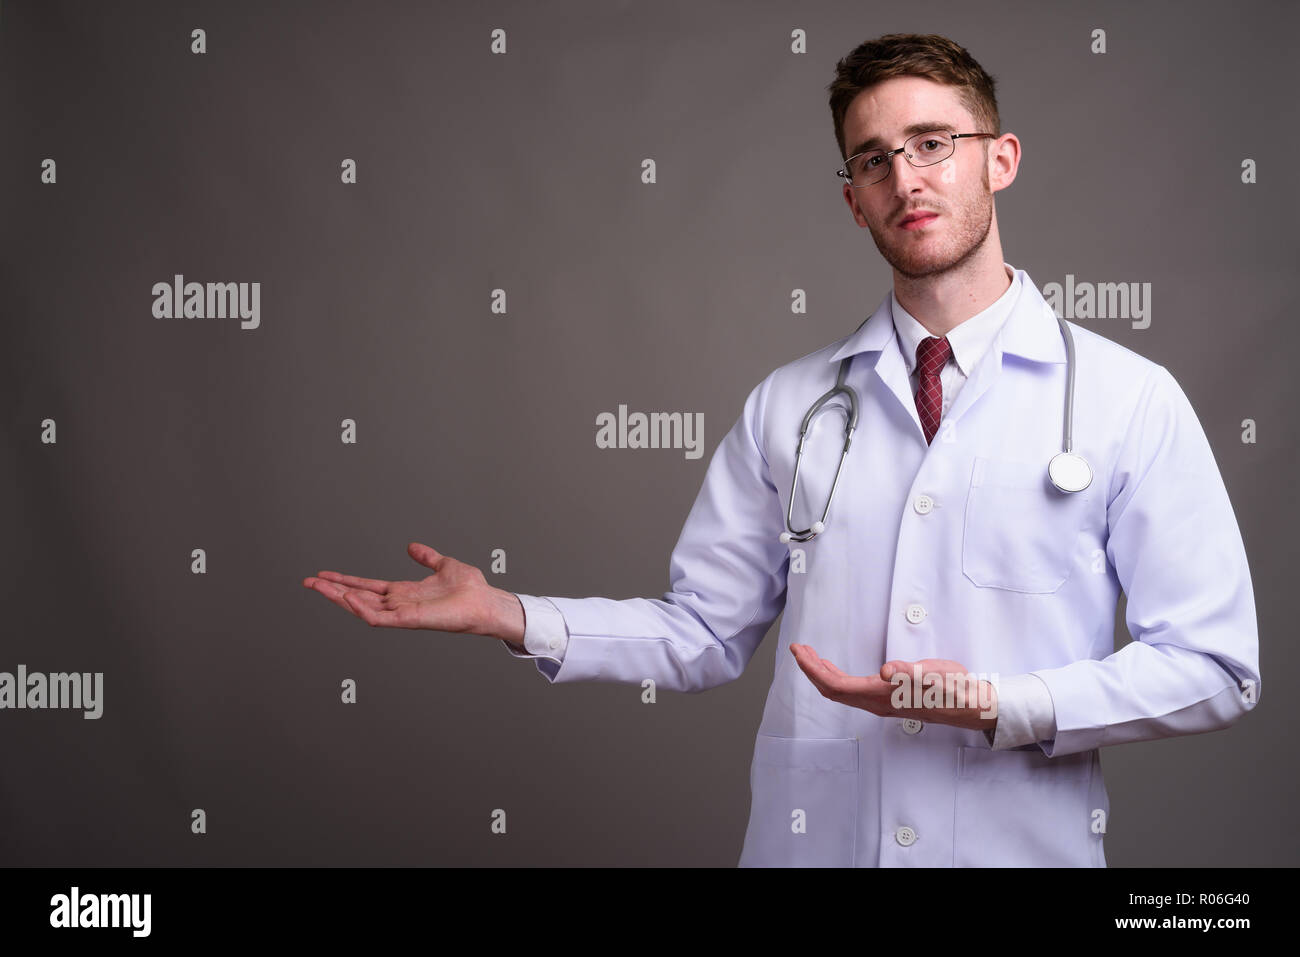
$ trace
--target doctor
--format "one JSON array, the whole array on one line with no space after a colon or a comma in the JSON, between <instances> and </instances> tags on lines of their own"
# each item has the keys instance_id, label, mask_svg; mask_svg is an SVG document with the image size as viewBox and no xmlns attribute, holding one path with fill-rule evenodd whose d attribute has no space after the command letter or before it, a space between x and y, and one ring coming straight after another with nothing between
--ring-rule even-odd
<instances>
[{"instance_id":1,"label":"doctor","mask_svg":"<svg viewBox=\"0 0 1300 957\"><path fill-rule=\"evenodd\" d=\"M1256 612L1242 539L1210 446L1186 395L1164 367L1074 324L1073 450L1089 464L1087 487L1064 493L1048 479L1047 463L1062 449L1068 366L1063 330L1028 273L1004 263L993 194L1014 182L1021 153L1016 135L1001 133L993 81L965 50L940 36L890 35L861 45L840 62L830 89L846 204L893 270L893 288L855 333L770 372L748 395L739 419L718 446L670 560L671 589L660 599L542 598L494 589L477 569L414 542L409 554L435 572L420 582L386 582L325 571L303 582L373 625L471 632L501 638L552 682L654 680L661 688L698 692L739 678L777 614L783 613L775 672L756 738L750 777L752 798L741 866L1101 866L1109 803L1099 764L1102 746L1223 729L1253 707L1260 693ZM837 481L849 401L839 393L811 423L793 496L798 438L805 412L834 385L846 357L845 383L857 393L857 427ZM903 676L929 688L963 674L980 694L964 701L894 697ZM1112 623L1122 588L1133 642L1114 652ZM834 485L834 496L819 534L790 536L820 519Z\"/></svg>"}]
</instances>

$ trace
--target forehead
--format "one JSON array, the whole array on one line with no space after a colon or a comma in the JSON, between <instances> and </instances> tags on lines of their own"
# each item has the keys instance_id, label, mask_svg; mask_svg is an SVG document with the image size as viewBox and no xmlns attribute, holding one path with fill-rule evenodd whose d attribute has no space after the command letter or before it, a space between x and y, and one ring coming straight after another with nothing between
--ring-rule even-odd
<instances>
[{"instance_id":1,"label":"forehead","mask_svg":"<svg viewBox=\"0 0 1300 957\"><path fill-rule=\"evenodd\" d=\"M946 129L956 132L975 132L971 115L961 103L957 88L922 77L909 76L890 78L860 92L851 103L845 115L843 129L847 154L852 155L865 149L896 148L911 134L936 129Z\"/></svg>"}]
</instances>

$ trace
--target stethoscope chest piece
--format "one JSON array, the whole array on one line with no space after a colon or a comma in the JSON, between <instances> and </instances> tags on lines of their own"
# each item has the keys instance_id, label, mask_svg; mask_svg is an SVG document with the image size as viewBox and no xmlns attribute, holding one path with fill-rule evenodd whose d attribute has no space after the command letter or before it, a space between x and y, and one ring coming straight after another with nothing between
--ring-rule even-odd
<instances>
[{"instance_id":1,"label":"stethoscope chest piece","mask_svg":"<svg viewBox=\"0 0 1300 957\"><path fill-rule=\"evenodd\" d=\"M1092 471L1086 460L1081 456L1071 452L1058 452L1049 462L1049 476L1053 484L1062 492L1078 492L1088 488L1092 479Z\"/></svg>"}]
</instances>

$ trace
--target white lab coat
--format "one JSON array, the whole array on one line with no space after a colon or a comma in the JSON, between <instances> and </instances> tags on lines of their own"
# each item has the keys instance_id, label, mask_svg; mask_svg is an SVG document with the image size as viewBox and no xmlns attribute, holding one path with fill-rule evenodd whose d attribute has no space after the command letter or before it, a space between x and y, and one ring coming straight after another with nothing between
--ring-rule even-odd
<instances>
[{"instance_id":1,"label":"white lab coat","mask_svg":"<svg viewBox=\"0 0 1300 957\"><path fill-rule=\"evenodd\" d=\"M752 802L740 866L1104 866L1103 836L1110 809L1097 750L1104 745L1223 729L1253 707L1260 694L1257 626L1251 580L1240 532L1207 439L1186 397L1167 369L1071 322L1076 352L1074 446L1093 466L1093 484L1082 493L1060 494L1047 480L1047 462L1061 447L1066 352L1054 313L1027 274L1016 271L1023 291L994 341L926 445L893 323L889 295L855 333L773 371L750 392L740 418L718 446L670 561L671 590L660 599L551 598L569 631L562 662L536 659L550 681L655 681L660 688L698 692L738 678L777 615L784 610L774 674L755 744L750 776ZM1057 730L1053 740L996 751L982 732L876 715L823 698L787 649L804 642L854 676L875 673L886 659L954 658L976 673L1038 676L1050 690ZM807 408L834 383L840 358L855 355L847 379L860 396L860 419L825 532L808 543L781 543L799 425ZM818 418L803 459L793 525L806 528L821 513L842 445L843 416L830 410ZM1133 642L1114 652L1112 624L1121 587Z\"/></svg>"}]
</instances>

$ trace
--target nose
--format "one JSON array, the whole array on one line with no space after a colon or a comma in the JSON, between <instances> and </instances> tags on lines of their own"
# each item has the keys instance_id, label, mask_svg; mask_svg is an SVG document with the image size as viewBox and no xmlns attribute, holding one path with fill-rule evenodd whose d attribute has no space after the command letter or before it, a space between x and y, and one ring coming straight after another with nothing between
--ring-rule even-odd
<instances>
[{"instance_id":1,"label":"nose","mask_svg":"<svg viewBox=\"0 0 1300 957\"><path fill-rule=\"evenodd\" d=\"M900 195L906 195L921 185L925 170L912 165L902 152L891 158L891 177L894 181L894 191Z\"/></svg>"}]
</instances>

